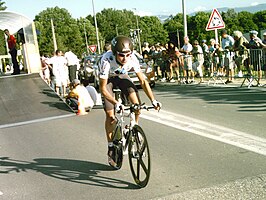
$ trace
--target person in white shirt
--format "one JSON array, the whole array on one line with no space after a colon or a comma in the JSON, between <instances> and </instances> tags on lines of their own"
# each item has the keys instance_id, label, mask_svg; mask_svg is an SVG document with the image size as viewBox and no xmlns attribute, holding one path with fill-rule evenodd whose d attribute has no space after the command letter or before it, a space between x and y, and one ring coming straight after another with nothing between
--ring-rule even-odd
<instances>
[{"instance_id":1,"label":"person in white shirt","mask_svg":"<svg viewBox=\"0 0 266 200\"><path fill-rule=\"evenodd\" d=\"M100 90L104 99L104 108L106 115L105 127L108 144L108 161L111 166L115 167L116 165L114 157L114 147L112 139L113 130L115 126L116 120L115 115L115 111L120 111L123 107L122 103L116 100L113 92L113 88L118 88L121 90L122 94L126 96L132 104L140 104L140 101L137 88L133 83L128 75L128 71L133 70L136 74L139 80L141 86L148 97L151 101L155 109L160 109L161 103L155 100L151 89L147 80L145 80L144 76L141 70L139 62L137 58L133 52L133 44L130 38L123 36L116 36L111 42L111 47L112 51L106 52L102 57L99 66L100 75L99 73L100 83ZM140 112L138 111L135 116L136 118L136 122L138 123Z\"/></svg>"},{"instance_id":2,"label":"person in white shirt","mask_svg":"<svg viewBox=\"0 0 266 200\"><path fill-rule=\"evenodd\" d=\"M73 52L69 50L69 51L64 54L66 55L64 55L67 61L67 62L69 77L70 82L72 82L75 78L76 80L77 67L79 63L79 59L78 58Z\"/></svg>"},{"instance_id":3,"label":"person in white shirt","mask_svg":"<svg viewBox=\"0 0 266 200\"><path fill-rule=\"evenodd\" d=\"M192 52L193 58L193 62L192 67L194 71L198 73L200 78L200 82L198 83L202 83L203 81L203 71L204 55L203 50L201 46L200 46L198 41L196 40L194 40L193 43L193 48Z\"/></svg>"},{"instance_id":4,"label":"person in white shirt","mask_svg":"<svg viewBox=\"0 0 266 200\"><path fill-rule=\"evenodd\" d=\"M184 59L184 70L185 68L184 76L186 79L186 83L189 83L190 81L189 79L193 78L192 63L192 57L191 52L193 48L191 44L190 45L188 36L185 36L184 39L184 44L180 51L181 52L183 53Z\"/></svg>"},{"instance_id":5,"label":"person in white shirt","mask_svg":"<svg viewBox=\"0 0 266 200\"><path fill-rule=\"evenodd\" d=\"M66 68L67 70L67 61L63 55L62 57L62 51L60 50L56 50L55 54L57 54L46 62L49 64L52 64L52 71L55 78L55 89L57 94L60 95L60 87L62 87L62 91L61 95L64 96L66 96L66 88L68 81L68 74Z\"/></svg>"}]
</instances>

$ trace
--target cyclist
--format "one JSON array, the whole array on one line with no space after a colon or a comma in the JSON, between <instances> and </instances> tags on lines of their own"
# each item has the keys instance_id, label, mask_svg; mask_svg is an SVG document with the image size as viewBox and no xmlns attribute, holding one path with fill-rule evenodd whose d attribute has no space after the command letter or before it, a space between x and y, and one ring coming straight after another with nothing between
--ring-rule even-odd
<instances>
[{"instance_id":1,"label":"cyclist","mask_svg":"<svg viewBox=\"0 0 266 200\"><path fill-rule=\"evenodd\" d=\"M139 104L140 102L138 91L136 87L131 80L127 73L129 71L132 69L134 70L139 80L141 86L148 97L151 101L155 109L160 109L161 103L156 100L155 99L149 84L145 79L140 67L139 61L133 52L133 44L130 38L123 36L116 36L111 42L111 51L106 52L102 57L99 66L100 75L99 73L100 83L100 90L104 98L104 108L106 115L105 127L108 144L108 161L111 166L117 166L113 159L114 155L114 148L112 140L112 134L116 124L115 113L123 109L123 105L114 98L113 88L119 88L123 95L127 96L130 102L134 104ZM136 112L136 122L138 122L140 111Z\"/></svg>"}]
</instances>

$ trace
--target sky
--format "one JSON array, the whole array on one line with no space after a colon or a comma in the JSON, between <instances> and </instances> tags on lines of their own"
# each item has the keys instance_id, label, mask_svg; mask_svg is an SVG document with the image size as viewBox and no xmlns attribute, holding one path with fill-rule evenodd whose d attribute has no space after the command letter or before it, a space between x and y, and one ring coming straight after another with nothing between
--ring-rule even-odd
<instances>
[{"instance_id":1,"label":"sky","mask_svg":"<svg viewBox=\"0 0 266 200\"><path fill-rule=\"evenodd\" d=\"M7 8L7 11L11 11L16 12L25 16L32 20L42 11L48 8L52 8L56 6L67 9L73 18L85 17L90 14L93 14L92 2L94 2L95 13L100 12L105 8L113 8L119 10L123 9L132 10L136 14L141 16L148 15L174 15L182 12L182 0L2 0ZM192 13L197 11L212 10L213 8L230 7L230 8L239 7L253 6L258 4L265 3L265 0L242 0L237 2L233 0L185 0L186 4L186 8L187 14Z\"/></svg>"}]
</instances>

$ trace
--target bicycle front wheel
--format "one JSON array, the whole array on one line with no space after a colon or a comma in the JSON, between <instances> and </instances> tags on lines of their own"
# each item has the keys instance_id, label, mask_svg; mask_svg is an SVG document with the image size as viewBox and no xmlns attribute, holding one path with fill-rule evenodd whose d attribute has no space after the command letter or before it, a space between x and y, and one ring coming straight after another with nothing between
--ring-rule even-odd
<instances>
[{"instance_id":1,"label":"bicycle front wheel","mask_svg":"<svg viewBox=\"0 0 266 200\"><path fill-rule=\"evenodd\" d=\"M151 166L150 157L150 153L148 144L147 139L141 127L137 125L135 125L131 133L128 149L129 163L133 178L137 185L141 187L145 187L148 183L150 175Z\"/></svg>"}]
</instances>

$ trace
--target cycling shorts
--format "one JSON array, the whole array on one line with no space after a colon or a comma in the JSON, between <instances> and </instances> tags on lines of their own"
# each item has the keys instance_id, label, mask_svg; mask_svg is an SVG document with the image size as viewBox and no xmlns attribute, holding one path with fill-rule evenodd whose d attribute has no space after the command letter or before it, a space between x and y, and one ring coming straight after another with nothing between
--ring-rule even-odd
<instances>
[{"instance_id":1,"label":"cycling shorts","mask_svg":"<svg viewBox=\"0 0 266 200\"><path fill-rule=\"evenodd\" d=\"M114 96L113 89L120 89L121 91L121 96L125 96L128 97L131 93L135 92L139 98L137 87L133 83L128 75L122 74L122 75L111 77L108 80L107 86L106 86L109 93L113 96ZM107 110L112 110L114 109L114 105L106 99L104 97L104 109Z\"/></svg>"}]
</instances>

